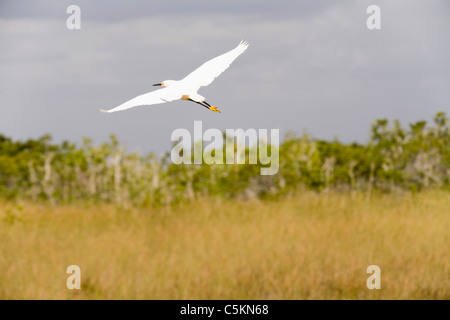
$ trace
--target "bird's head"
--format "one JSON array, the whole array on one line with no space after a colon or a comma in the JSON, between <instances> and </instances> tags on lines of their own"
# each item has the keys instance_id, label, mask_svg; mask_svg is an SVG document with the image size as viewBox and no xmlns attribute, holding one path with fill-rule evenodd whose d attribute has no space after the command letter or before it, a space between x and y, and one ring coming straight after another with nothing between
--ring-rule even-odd
<instances>
[{"instance_id":1,"label":"bird's head","mask_svg":"<svg viewBox=\"0 0 450 320\"><path fill-rule=\"evenodd\" d=\"M152 86L159 86L168 87L177 81L171 80L166 80L160 83L155 84Z\"/></svg>"}]
</instances>

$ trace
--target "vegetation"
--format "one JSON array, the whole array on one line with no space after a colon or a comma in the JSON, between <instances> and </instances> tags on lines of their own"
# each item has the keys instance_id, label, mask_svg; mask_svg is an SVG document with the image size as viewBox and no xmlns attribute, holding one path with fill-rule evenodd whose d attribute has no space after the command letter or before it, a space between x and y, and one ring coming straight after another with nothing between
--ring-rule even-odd
<instances>
[{"instance_id":1,"label":"vegetation","mask_svg":"<svg viewBox=\"0 0 450 320\"><path fill-rule=\"evenodd\" d=\"M66 142L58 145L51 142L50 136L24 142L15 141L0 135L0 199L48 200L51 204L81 202L130 204L135 206L164 205L188 202L198 198L208 197L226 199L274 198L295 194L300 190L326 191L331 190L363 191L369 194L374 190L385 192L404 190L417 191L427 188L448 188L450 184L450 129L449 120L444 113L438 113L431 127L424 122L418 122L404 129L397 121L390 125L387 120L377 120L372 127L370 140L365 144L344 144L337 141L328 142L312 139L307 135L299 137L289 135L279 147L280 168L278 174L271 176L261 176L259 165L174 165L170 159L170 154L160 157L153 154L144 156L137 153L128 153L113 135L110 141L95 147L87 137L81 146Z\"/></svg>"},{"instance_id":2,"label":"vegetation","mask_svg":"<svg viewBox=\"0 0 450 320\"><path fill-rule=\"evenodd\" d=\"M444 113L438 113L431 127L422 121L404 128L397 122L377 121L373 124L371 138L366 144L346 144L288 135L279 147L279 172L272 176L261 176L259 165L174 165L169 154L160 157L127 152L113 135L108 143L96 146L88 138L79 146L68 142L54 144L49 136L23 142L0 136L0 299L446 299L450 299L450 266L447 253L450 225L450 125ZM381 267L381 290L370 290L366 287L367 269L371 264ZM81 269L81 290L69 290L66 286L68 265L78 265Z\"/></svg>"},{"instance_id":3,"label":"vegetation","mask_svg":"<svg viewBox=\"0 0 450 320\"><path fill-rule=\"evenodd\" d=\"M335 193L320 194L309 191L274 201L234 201L215 199L198 199L182 206L121 208L110 204L87 206L77 204L56 206L27 203L20 206L11 202L0 204L0 299L446 299L450 299L450 266L448 255L450 220L450 203L447 191L425 191L418 193L373 194L370 198L361 193ZM74 264L81 268L81 290L70 290L66 288L67 267ZM381 290L368 290L366 268L371 265L378 265L381 270Z\"/></svg>"}]
</instances>

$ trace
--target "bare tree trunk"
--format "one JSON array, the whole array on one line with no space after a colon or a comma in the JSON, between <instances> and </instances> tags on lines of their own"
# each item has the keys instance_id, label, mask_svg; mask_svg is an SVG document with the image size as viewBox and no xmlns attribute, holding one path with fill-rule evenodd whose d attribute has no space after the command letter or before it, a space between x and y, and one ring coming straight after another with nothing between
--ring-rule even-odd
<instances>
[{"instance_id":1,"label":"bare tree trunk","mask_svg":"<svg viewBox=\"0 0 450 320\"><path fill-rule=\"evenodd\" d=\"M45 154L44 159L44 177L42 181L42 183L43 189L49 200L52 205L54 205L55 201L53 197L53 194L55 187L52 183L52 168L51 163L55 155L53 152L49 152Z\"/></svg>"},{"instance_id":2,"label":"bare tree trunk","mask_svg":"<svg viewBox=\"0 0 450 320\"><path fill-rule=\"evenodd\" d=\"M120 151L115 154L113 164L114 162L114 194L115 202L120 204L122 202L121 185L122 176L121 165L122 152Z\"/></svg>"},{"instance_id":3,"label":"bare tree trunk","mask_svg":"<svg viewBox=\"0 0 450 320\"><path fill-rule=\"evenodd\" d=\"M367 198L369 199L371 195L372 190L374 185L374 181L375 163L373 162L371 162L370 169L370 173L368 183Z\"/></svg>"},{"instance_id":4,"label":"bare tree trunk","mask_svg":"<svg viewBox=\"0 0 450 320\"><path fill-rule=\"evenodd\" d=\"M30 161L28 161L28 165L30 174L30 179L31 187L30 192L31 190L31 199L34 201L36 201L39 193L39 189L38 182L39 182L37 178L36 172L33 163Z\"/></svg>"}]
</instances>

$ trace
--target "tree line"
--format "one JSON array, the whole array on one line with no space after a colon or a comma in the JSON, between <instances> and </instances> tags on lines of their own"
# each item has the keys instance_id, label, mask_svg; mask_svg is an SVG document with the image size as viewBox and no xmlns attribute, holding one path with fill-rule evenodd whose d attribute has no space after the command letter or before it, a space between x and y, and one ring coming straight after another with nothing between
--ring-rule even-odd
<instances>
[{"instance_id":1,"label":"tree line","mask_svg":"<svg viewBox=\"0 0 450 320\"><path fill-rule=\"evenodd\" d=\"M79 145L66 141L56 145L48 134L36 140L19 141L0 135L0 198L50 202L54 204L82 201L105 202L143 206L148 205L168 205L190 201L196 198L213 197L225 199L276 198L307 190L326 192L330 190L343 191L374 192L418 191L429 188L450 188L450 125L445 113L441 112L434 116L434 122L428 125L424 120L404 127L397 121L378 120L372 123L370 139L365 144L355 143L346 144L338 141L325 141L311 138L308 134L300 136L288 134L280 145L276 147L279 154L279 172L272 176L260 176L260 164L218 165L177 165L172 163L169 152L160 156L153 153L145 155L135 152L128 152L113 134L109 141L97 146L88 137Z\"/></svg>"}]
</instances>

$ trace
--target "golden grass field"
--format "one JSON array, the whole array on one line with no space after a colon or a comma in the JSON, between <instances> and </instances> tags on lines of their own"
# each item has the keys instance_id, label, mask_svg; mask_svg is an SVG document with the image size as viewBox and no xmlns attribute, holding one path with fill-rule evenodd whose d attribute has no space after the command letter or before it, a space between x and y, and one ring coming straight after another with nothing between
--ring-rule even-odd
<instances>
[{"instance_id":1,"label":"golden grass field","mask_svg":"<svg viewBox=\"0 0 450 320\"><path fill-rule=\"evenodd\" d=\"M369 199L363 194L324 194L304 193L284 200L250 202L207 200L172 208L119 208L111 205L83 206L51 206L28 203L0 203L0 299L450 299L450 193L430 191L413 195L376 195ZM367 267L375 264L381 268L381 290L370 290L366 287ZM68 290L66 268L74 264L81 267L81 290Z\"/></svg>"}]
</instances>

